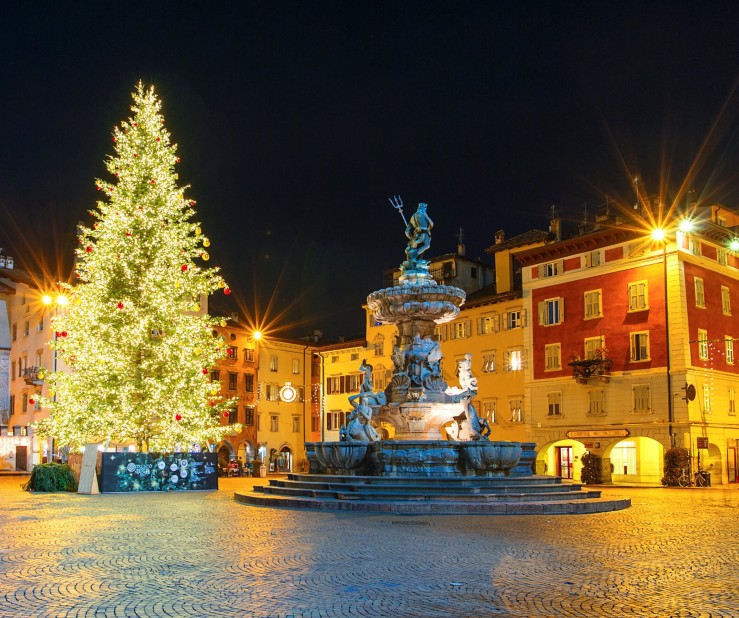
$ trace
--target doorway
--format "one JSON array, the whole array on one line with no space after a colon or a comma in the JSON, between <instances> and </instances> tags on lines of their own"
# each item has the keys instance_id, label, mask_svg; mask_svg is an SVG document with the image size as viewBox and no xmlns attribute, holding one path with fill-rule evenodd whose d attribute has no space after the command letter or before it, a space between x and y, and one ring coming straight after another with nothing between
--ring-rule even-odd
<instances>
[{"instance_id":1,"label":"doorway","mask_svg":"<svg viewBox=\"0 0 739 618\"><path fill-rule=\"evenodd\" d=\"M556 465L557 475L564 479L573 479L573 450L571 446L557 446L555 449Z\"/></svg>"},{"instance_id":2,"label":"doorway","mask_svg":"<svg viewBox=\"0 0 739 618\"><path fill-rule=\"evenodd\" d=\"M727 463L728 483L736 483L738 479L737 476L737 451L736 447L729 447L727 455Z\"/></svg>"}]
</instances>

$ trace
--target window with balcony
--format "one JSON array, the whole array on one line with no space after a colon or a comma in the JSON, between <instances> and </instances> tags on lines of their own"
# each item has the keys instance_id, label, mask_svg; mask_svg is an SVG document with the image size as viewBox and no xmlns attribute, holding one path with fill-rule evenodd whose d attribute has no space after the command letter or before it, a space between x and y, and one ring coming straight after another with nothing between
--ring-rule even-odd
<instances>
[{"instance_id":1,"label":"window with balcony","mask_svg":"<svg viewBox=\"0 0 739 618\"><path fill-rule=\"evenodd\" d=\"M584 292L584 319L590 319L602 317L602 313L601 290L592 290Z\"/></svg>"},{"instance_id":2,"label":"window with balcony","mask_svg":"<svg viewBox=\"0 0 739 618\"><path fill-rule=\"evenodd\" d=\"M584 351L586 360L593 360L600 359L605 357L605 342L603 336L587 338L584 341Z\"/></svg>"},{"instance_id":3,"label":"window with balcony","mask_svg":"<svg viewBox=\"0 0 739 618\"><path fill-rule=\"evenodd\" d=\"M631 362L641 362L650 360L649 334L647 330L640 332L635 332L630 334L630 358Z\"/></svg>"},{"instance_id":4,"label":"window with balcony","mask_svg":"<svg viewBox=\"0 0 739 618\"><path fill-rule=\"evenodd\" d=\"M545 371L551 371L559 370L562 368L561 363L561 343L556 343L554 344L549 344L545 345Z\"/></svg>"},{"instance_id":5,"label":"window with balcony","mask_svg":"<svg viewBox=\"0 0 739 618\"><path fill-rule=\"evenodd\" d=\"M539 324L546 326L561 324L564 320L564 298L559 297L545 300L538 303L538 310Z\"/></svg>"},{"instance_id":6,"label":"window with balcony","mask_svg":"<svg viewBox=\"0 0 739 618\"><path fill-rule=\"evenodd\" d=\"M649 308L648 299L648 287L646 281L640 281L636 282L628 283L628 311L641 311Z\"/></svg>"},{"instance_id":7,"label":"window with balcony","mask_svg":"<svg viewBox=\"0 0 739 618\"><path fill-rule=\"evenodd\" d=\"M694 277L694 281L695 301L696 307L702 308L706 307L705 301L704 284L703 279L698 277Z\"/></svg>"}]
</instances>

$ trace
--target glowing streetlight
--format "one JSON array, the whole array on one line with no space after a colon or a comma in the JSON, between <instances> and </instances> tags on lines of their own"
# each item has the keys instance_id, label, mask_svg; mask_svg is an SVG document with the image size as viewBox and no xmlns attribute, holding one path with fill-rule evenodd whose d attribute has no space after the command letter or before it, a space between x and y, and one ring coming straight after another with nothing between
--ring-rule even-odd
<instances>
[{"instance_id":1,"label":"glowing streetlight","mask_svg":"<svg viewBox=\"0 0 739 618\"><path fill-rule=\"evenodd\" d=\"M693 231L695 227L695 222L691 219L687 218L680 221L679 226L679 230L684 233L688 233Z\"/></svg>"},{"instance_id":2,"label":"glowing streetlight","mask_svg":"<svg viewBox=\"0 0 739 618\"><path fill-rule=\"evenodd\" d=\"M657 228L652 231L651 236L653 240L660 242L665 240L666 234L665 230L661 228Z\"/></svg>"},{"instance_id":3,"label":"glowing streetlight","mask_svg":"<svg viewBox=\"0 0 739 618\"><path fill-rule=\"evenodd\" d=\"M262 339L262 333L258 330L253 332L253 339L256 341L258 341Z\"/></svg>"}]
</instances>

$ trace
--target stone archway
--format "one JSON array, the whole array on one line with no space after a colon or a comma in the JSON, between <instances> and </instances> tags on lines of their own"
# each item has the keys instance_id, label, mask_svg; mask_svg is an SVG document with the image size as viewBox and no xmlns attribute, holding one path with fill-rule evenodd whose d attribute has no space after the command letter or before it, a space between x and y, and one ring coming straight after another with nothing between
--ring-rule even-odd
<instances>
[{"instance_id":1,"label":"stone archway","mask_svg":"<svg viewBox=\"0 0 739 618\"><path fill-rule=\"evenodd\" d=\"M700 469L710 472L711 480L711 486L719 485L723 484L723 476L724 460L719 448L716 444L710 443L707 451L704 449L698 452L701 454L700 461Z\"/></svg>"},{"instance_id":2,"label":"stone archway","mask_svg":"<svg viewBox=\"0 0 739 618\"><path fill-rule=\"evenodd\" d=\"M232 445L226 441L223 441L217 446L216 451L218 458L218 463L219 469L223 468L224 469L234 457L234 453Z\"/></svg>"},{"instance_id":3,"label":"stone archway","mask_svg":"<svg viewBox=\"0 0 739 618\"><path fill-rule=\"evenodd\" d=\"M545 444L539 449L535 462L535 474L553 476L575 481L580 481L582 468L581 457L587 450L583 443L573 439L562 439Z\"/></svg>"},{"instance_id":4,"label":"stone archway","mask_svg":"<svg viewBox=\"0 0 739 618\"><path fill-rule=\"evenodd\" d=\"M605 449L604 458L610 462L612 472L611 479L613 483L640 483L661 485L661 480L664 473L664 447L660 442L652 438L641 436L631 436L611 444Z\"/></svg>"}]
</instances>

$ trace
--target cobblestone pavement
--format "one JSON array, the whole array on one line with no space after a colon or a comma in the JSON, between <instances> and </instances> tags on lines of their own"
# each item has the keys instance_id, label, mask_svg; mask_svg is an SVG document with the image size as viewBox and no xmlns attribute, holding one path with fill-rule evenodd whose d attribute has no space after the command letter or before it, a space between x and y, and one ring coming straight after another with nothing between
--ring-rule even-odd
<instances>
[{"instance_id":1,"label":"cobblestone pavement","mask_svg":"<svg viewBox=\"0 0 739 618\"><path fill-rule=\"evenodd\" d=\"M252 479L222 479L218 492L83 496L75 494L29 494L18 490L22 477L0 477L0 617L15 617L262 617L409 616L519 617L606 616L706 617L739 615L739 489L604 489L604 495L631 497L631 509L600 514L509 517L499 516L401 516L269 509L237 504L232 491L249 487Z\"/></svg>"}]
</instances>

